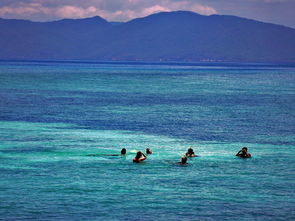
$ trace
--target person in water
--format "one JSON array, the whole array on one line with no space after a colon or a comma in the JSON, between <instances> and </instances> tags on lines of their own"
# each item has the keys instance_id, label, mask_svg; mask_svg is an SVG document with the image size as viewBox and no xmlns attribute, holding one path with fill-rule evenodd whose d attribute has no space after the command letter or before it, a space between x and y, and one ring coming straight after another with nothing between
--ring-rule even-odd
<instances>
[{"instance_id":1,"label":"person in water","mask_svg":"<svg viewBox=\"0 0 295 221\"><path fill-rule=\"evenodd\" d=\"M183 164L181 165L187 164L187 158L184 154L184 156L182 156L181 161L179 164Z\"/></svg>"},{"instance_id":2,"label":"person in water","mask_svg":"<svg viewBox=\"0 0 295 221\"><path fill-rule=\"evenodd\" d=\"M122 148L121 153L121 155L126 155L126 148Z\"/></svg>"},{"instance_id":3,"label":"person in water","mask_svg":"<svg viewBox=\"0 0 295 221\"><path fill-rule=\"evenodd\" d=\"M247 147L244 147L235 155L242 158L250 158L251 156L250 152L249 154L248 151Z\"/></svg>"},{"instance_id":4,"label":"person in water","mask_svg":"<svg viewBox=\"0 0 295 221\"><path fill-rule=\"evenodd\" d=\"M191 157L195 157L196 156L192 148L190 147L186 153L186 156Z\"/></svg>"},{"instance_id":5,"label":"person in water","mask_svg":"<svg viewBox=\"0 0 295 221\"><path fill-rule=\"evenodd\" d=\"M133 158L133 162L138 163L145 160L147 158L145 154L140 151L138 151L134 159Z\"/></svg>"},{"instance_id":6,"label":"person in water","mask_svg":"<svg viewBox=\"0 0 295 221\"><path fill-rule=\"evenodd\" d=\"M150 148L147 148L146 150L146 154L152 154L152 152Z\"/></svg>"}]
</instances>

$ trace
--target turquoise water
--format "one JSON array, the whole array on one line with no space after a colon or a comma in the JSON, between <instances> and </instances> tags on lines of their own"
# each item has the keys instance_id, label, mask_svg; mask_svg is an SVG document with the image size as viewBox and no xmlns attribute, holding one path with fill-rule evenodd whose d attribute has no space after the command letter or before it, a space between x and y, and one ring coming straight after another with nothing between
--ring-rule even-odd
<instances>
[{"instance_id":1,"label":"turquoise water","mask_svg":"<svg viewBox=\"0 0 295 221\"><path fill-rule=\"evenodd\" d=\"M236 64L206 66L189 64L172 64L160 65L154 64L108 63L0 62L0 220L277 220L295 220L295 153L295 66L242 65ZM132 163L135 151L144 150L148 147L154 151L141 165ZM200 157L189 160L185 167L177 164L190 145ZM234 154L243 146L247 146L253 157L249 159L237 159ZM127 156L107 156L102 154L118 154L123 147L127 148Z\"/></svg>"}]
</instances>

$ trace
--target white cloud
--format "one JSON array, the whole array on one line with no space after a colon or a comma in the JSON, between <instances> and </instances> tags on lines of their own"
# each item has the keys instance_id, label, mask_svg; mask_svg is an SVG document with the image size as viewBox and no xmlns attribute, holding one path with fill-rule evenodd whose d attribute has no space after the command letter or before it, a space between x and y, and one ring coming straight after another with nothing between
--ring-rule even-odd
<instances>
[{"instance_id":1,"label":"white cloud","mask_svg":"<svg viewBox=\"0 0 295 221\"><path fill-rule=\"evenodd\" d=\"M64 6L57 8L55 12L52 13L55 13L58 17L69 18L81 18L89 16L91 16L95 15L98 11L94 6L91 6L87 8L83 8L69 5L65 5L67 6Z\"/></svg>"},{"instance_id":2,"label":"white cloud","mask_svg":"<svg viewBox=\"0 0 295 221\"><path fill-rule=\"evenodd\" d=\"M6 17L11 18L15 17L16 18L29 18L35 15L39 15L41 19L37 19L39 20L43 20L42 17L43 16L47 18L52 16L52 19L61 18L80 18L92 16L97 15L98 10L93 6L92 6L85 8L70 5L66 5L58 7L48 7L43 5L39 3L32 3L24 4L26 3L21 3L16 5L10 6L5 6L0 8L0 16L5 18Z\"/></svg>"},{"instance_id":3,"label":"white cloud","mask_svg":"<svg viewBox=\"0 0 295 221\"><path fill-rule=\"evenodd\" d=\"M46 8L47 7L42 7L42 5L37 3L31 3L27 4L23 3L19 3L17 7L13 7L5 6L0 8L0 16L2 17L6 17L6 15L30 15L38 13L42 13L47 14L45 13L50 13L50 9Z\"/></svg>"}]
</instances>

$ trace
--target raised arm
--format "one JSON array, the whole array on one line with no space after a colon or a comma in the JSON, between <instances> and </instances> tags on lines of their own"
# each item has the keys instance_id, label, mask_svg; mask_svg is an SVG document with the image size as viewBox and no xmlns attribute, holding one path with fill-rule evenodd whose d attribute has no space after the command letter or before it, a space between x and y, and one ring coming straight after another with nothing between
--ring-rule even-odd
<instances>
[{"instance_id":1,"label":"raised arm","mask_svg":"<svg viewBox=\"0 0 295 221\"><path fill-rule=\"evenodd\" d=\"M236 155L236 156L240 156L238 155L240 154L242 150L240 150Z\"/></svg>"},{"instance_id":2,"label":"raised arm","mask_svg":"<svg viewBox=\"0 0 295 221\"><path fill-rule=\"evenodd\" d=\"M145 159L147 158L146 155L144 153L142 153L142 157L138 160L141 161L147 160Z\"/></svg>"}]
</instances>

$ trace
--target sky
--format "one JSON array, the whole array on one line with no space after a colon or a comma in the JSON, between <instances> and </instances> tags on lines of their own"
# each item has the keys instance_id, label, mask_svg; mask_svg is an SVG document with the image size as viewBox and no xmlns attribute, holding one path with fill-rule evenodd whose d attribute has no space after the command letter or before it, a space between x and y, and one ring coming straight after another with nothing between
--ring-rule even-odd
<instances>
[{"instance_id":1,"label":"sky","mask_svg":"<svg viewBox=\"0 0 295 221\"><path fill-rule=\"evenodd\" d=\"M48 21L57 20L65 18L83 18L87 17L100 16L109 21L128 21L139 17L143 17L155 13L165 11L187 10L199 13L203 15L219 14L226 15L233 15L287 26L295 28L295 0L0 0L0 18L26 19L34 21Z\"/></svg>"}]
</instances>

